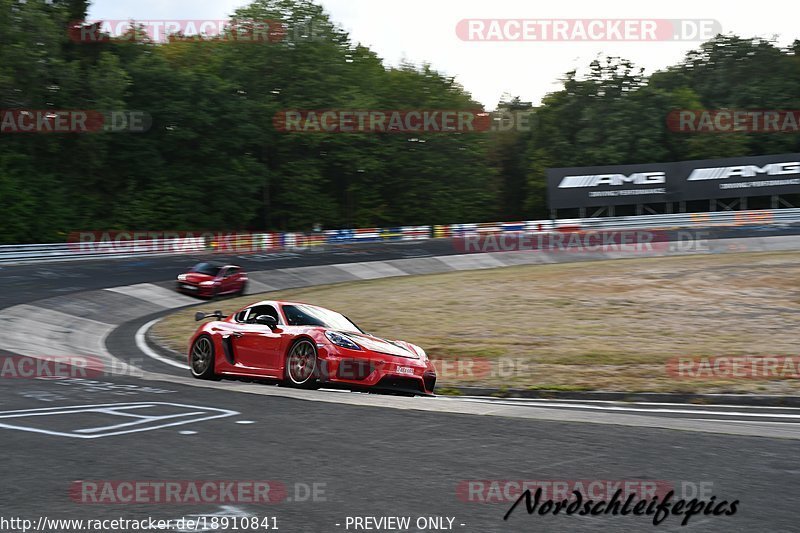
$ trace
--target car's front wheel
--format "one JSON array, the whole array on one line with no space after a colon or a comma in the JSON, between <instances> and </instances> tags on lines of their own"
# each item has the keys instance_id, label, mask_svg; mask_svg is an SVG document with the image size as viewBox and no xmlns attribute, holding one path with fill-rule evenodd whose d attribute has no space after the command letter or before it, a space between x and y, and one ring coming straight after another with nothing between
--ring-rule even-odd
<instances>
[{"instance_id":1,"label":"car's front wheel","mask_svg":"<svg viewBox=\"0 0 800 533\"><path fill-rule=\"evenodd\" d=\"M289 386L298 388L313 389L319 387L319 360L315 344L310 339L300 339L293 344L287 354L285 362L284 381Z\"/></svg>"},{"instance_id":2,"label":"car's front wheel","mask_svg":"<svg viewBox=\"0 0 800 533\"><path fill-rule=\"evenodd\" d=\"M195 341L190 352L190 366L193 377L200 379L204 379L211 380L218 379L214 371L215 355L215 350L213 342L210 336L206 335L201 335Z\"/></svg>"}]
</instances>

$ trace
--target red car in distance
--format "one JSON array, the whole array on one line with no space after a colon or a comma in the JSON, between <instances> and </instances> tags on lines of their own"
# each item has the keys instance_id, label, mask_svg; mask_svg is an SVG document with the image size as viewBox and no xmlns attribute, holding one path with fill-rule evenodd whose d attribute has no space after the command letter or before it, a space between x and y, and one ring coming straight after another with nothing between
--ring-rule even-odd
<instances>
[{"instance_id":1,"label":"red car in distance","mask_svg":"<svg viewBox=\"0 0 800 533\"><path fill-rule=\"evenodd\" d=\"M176 288L179 292L210 298L225 295L244 295L248 280L247 274L237 265L223 265L212 263L204 262L196 265L177 277Z\"/></svg>"},{"instance_id":2,"label":"red car in distance","mask_svg":"<svg viewBox=\"0 0 800 533\"><path fill-rule=\"evenodd\" d=\"M342 314L317 306L296 302L262 301L246 306L226 318L220 311L209 314L198 312L195 320L216 319L201 326L190 341L188 357L192 375L199 379L244 378L265 378L277 380L290 387L303 388L333 387L370 391L382 391L405 395L433 395L437 376L435 367L421 347L404 341L383 339L365 332Z\"/></svg>"}]
</instances>

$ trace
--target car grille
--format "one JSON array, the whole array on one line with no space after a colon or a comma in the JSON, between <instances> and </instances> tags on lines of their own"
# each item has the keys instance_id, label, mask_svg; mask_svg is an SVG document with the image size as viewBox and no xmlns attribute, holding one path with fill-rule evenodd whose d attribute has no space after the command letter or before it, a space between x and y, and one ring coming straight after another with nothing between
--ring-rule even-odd
<instances>
[{"instance_id":1,"label":"car grille","mask_svg":"<svg viewBox=\"0 0 800 533\"><path fill-rule=\"evenodd\" d=\"M376 387L387 390L393 390L407 392L425 393L422 387L422 384L419 379L407 378L395 376L386 376L379 381Z\"/></svg>"}]
</instances>

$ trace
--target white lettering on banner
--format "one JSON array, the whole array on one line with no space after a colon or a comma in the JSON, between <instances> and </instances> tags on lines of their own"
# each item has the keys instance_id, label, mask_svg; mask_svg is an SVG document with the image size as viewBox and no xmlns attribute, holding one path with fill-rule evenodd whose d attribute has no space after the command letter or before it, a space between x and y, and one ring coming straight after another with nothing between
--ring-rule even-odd
<instances>
[{"instance_id":1,"label":"white lettering on banner","mask_svg":"<svg viewBox=\"0 0 800 533\"><path fill-rule=\"evenodd\" d=\"M581 188L601 186L601 185L616 186L626 184L645 185L666 183L666 176L665 172L641 172L627 176L623 174L609 174L570 176L564 177L559 185L559 188Z\"/></svg>"},{"instance_id":2,"label":"white lettering on banner","mask_svg":"<svg viewBox=\"0 0 800 533\"><path fill-rule=\"evenodd\" d=\"M694 169L687 181L712 180L734 178L738 177L745 178L755 177L759 174L766 174L770 176L795 175L800 173L800 162L786 162L782 163L774 163L768 164L763 167L756 165L747 165L724 167Z\"/></svg>"}]
</instances>

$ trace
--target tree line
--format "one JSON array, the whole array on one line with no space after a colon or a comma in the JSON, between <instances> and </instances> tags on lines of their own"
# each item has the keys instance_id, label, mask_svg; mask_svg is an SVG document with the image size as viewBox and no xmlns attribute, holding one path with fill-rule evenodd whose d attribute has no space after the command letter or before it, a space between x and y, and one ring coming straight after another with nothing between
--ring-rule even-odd
<instances>
[{"instance_id":1,"label":"tree line","mask_svg":"<svg viewBox=\"0 0 800 533\"><path fill-rule=\"evenodd\" d=\"M800 151L798 134L757 134L693 135L669 130L666 118L674 109L800 109L800 41L785 49L770 41L721 35L688 54L680 63L649 76L628 61L617 57L594 61L586 74L566 73L560 90L547 95L538 106L509 95L497 104L500 109L531 114L530 127L479 133L363 134L287 133L276 127L272 118L284 110L347 109L378 110L438 109L471 110L482 108L464 87L427 64L387 67L375 52L353 41L311 0L257 0L232 15L240 21L278 20L287 28L301 28L260 44L221 38L153 42L139 32L86 43L74 39L75 21L87 19L87 0L0 0L0 110L132 110L147 113L147 131L85 134L0 133L0 243L55 242L78 230L308 230L316 224L330 228L412 225L547 218L544 170L549 167L655 162Z\"/></svg>"}]
</instances>

